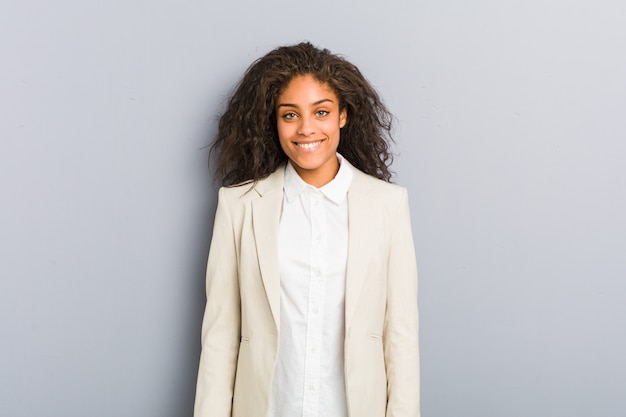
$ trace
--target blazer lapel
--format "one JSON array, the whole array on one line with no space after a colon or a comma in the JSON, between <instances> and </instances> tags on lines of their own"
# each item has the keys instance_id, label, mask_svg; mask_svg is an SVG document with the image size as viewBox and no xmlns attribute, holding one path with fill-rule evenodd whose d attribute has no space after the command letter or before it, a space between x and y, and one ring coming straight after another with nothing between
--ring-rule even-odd
<instances>
[{"instance_id":1,"label":"blazer lapel","mask_svg":"<svg viewBox=\"0 0 626 417\"><path fill-rule=\"evenodd\" d=\"M253 191L258 193L259 197L252 201L252 215L254 235L260 271L266 293L277 329L280 329L280 280L278 250L278 231L283 198L283 187L284 169L279 169L269 177L256 184ZM366 275L371 247L370 222L378 214L377 209L372 203L368 195L370 188L370 184L366 175L355 169L354 176L348 192L349 229L348 242L348 253L346 277L345 312L345 327L347 331L350 327Z\"/></svg>"},{"instance_id":2,"label":"blazer lapel","mask_svg":"<svg viewBox=\"0 0 626 417\"><path fill-rule=\"evenodd\" d=\"M371 246L370 225L371 219L377 214L368 195L370 187L366 175L355 169L354 176L348 192L349 229L348 234L348 253L346 277L345 316L345 330L349 331L357 305L360 293L363 286L370 257L369 253Z\"/></svg>"},{"instance_id":3,"label":"blazer lapel","mask_svg":"<svg viewBox=\"0 0 626 417\"><path fill-rule=\"evenodd\" d=\"M260 271L267 297L277 329L280 329L280 283L278 249L278 232L283 196L283 185L284 169L279 169L266 179L256 184L254 189L260 197L252 201L252 215L254 235Z\"/></svg>"}]
</instances>

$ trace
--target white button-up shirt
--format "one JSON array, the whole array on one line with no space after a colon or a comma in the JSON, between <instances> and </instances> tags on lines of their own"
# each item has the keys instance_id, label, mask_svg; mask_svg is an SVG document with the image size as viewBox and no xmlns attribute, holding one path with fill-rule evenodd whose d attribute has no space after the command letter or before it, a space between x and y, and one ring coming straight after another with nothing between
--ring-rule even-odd
<instances>
[{"instance_id":1,"label":"white button-up shirt","mask_svg":"<svg viewBox=\"0 0 626 417\"><path fill-rule=\"evenodd\" d=\"M348 218L347 193L353 174L351 165L339 155L340 167L338 173L332 181L318 189L304 182L289 162L285 170L283 204L279 230L279 257L281 290L280 301L280 344L270 400L269 417L347 417L347 412L344 375L344 314L345 280L348 245Z\"/></svg>"}]
</instances>

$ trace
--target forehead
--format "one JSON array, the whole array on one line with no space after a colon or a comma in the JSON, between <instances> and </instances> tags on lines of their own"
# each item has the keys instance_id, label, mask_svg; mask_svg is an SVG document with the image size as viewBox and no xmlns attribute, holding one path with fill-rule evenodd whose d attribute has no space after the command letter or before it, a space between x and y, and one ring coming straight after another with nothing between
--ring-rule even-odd
<instances>
[{"instance_id":1,"label":"forehead","mask_svg":"<svg viewBox=\"0 0 626 417\"><path fill-rule=\"evenodd\" d=\"M313 102L323 99L329 99L336 102L337 101L337 97L332 88L327 84L319 81L309 74L302 75L299 75L291 79L290 81L279 95L278 98L278 102L292 101Z\"/></svg>"}]
</instances>

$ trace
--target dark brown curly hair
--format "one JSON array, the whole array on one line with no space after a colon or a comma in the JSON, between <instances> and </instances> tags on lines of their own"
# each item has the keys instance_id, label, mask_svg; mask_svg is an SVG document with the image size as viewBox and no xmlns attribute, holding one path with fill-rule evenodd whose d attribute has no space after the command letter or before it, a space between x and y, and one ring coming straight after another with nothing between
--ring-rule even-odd
<instances>
[{"instance_id":1,"label":"dark brown curly hair","mask_svg":"<svg viewBox=\"0 0 626 417\"><path fill-rule=\"evenodd\" d=\"M393 117L382 102L379 96L355 65L325 49L318 48L307 42L278 48L255 61L247 70L231 96L226 110L219 120L218 132L210 148L210 155L215 157L215 180L226 186L255 181L265 178L286 162L287 158L280 145L277 131L275 101L295 76L309 74L318 81L329 86L338 97L340 110L347 109L347 123L341 130L338 151L355 167L368 174L389 182L393 173L388 169L393 159L389 146L393 141L391 134Z\"/></svg>"}]
</instances>

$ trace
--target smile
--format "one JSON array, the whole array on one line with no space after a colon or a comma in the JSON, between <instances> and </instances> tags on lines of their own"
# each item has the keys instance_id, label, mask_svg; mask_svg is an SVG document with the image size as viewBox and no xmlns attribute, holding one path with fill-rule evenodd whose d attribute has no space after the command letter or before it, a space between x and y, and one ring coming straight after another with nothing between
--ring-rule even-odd
<instances>
[{"instance_id":1,"label":"smile","mask_svg":"<svg viewBox=\"0 0 626 417\"><path fill-rule=\"evenodd\" d=\"M320 141L305 143L301 143L295 142L295 145L300 148L303 149L310 150L314 149L319 146L322 142L324 140L320 140Z\"/></svg>"}]
</instances>

